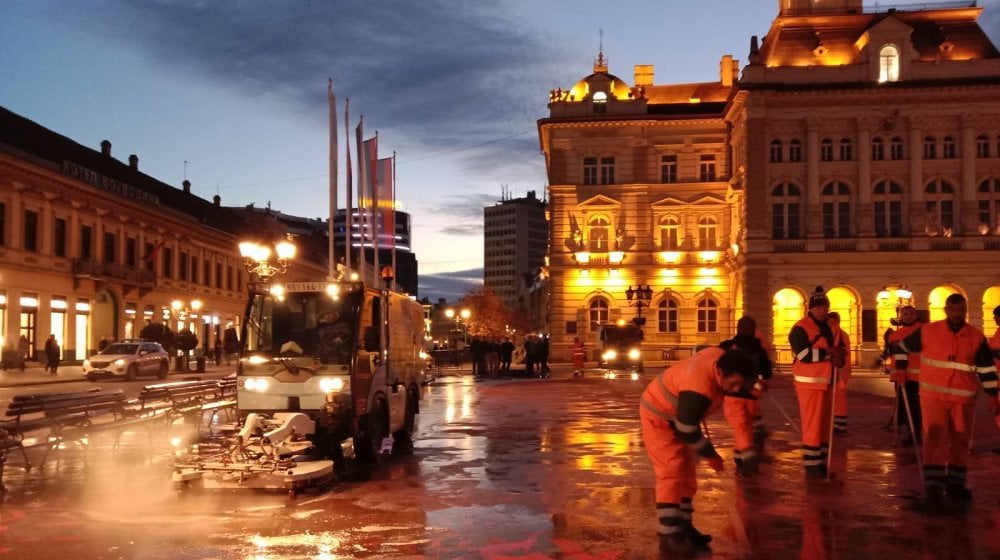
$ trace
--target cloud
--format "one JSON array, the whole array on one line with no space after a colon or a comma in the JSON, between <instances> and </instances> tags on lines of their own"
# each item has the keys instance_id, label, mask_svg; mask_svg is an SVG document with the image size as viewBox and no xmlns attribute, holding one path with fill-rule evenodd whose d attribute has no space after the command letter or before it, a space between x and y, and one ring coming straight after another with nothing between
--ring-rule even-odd
<instances>
[{"instance_id":1,"label":"cloud","mask_svg":"<svg viewBox=\"0 0 1000 560\"><path fill-rule=\"evenodd\" d=\"M449 301L457 301L473 290L483 286L483 268L472 269L438 274L420 274L418 281L418 292L421 298L428 298L430 302L435 302L440 298L444 298Z\"/></svg>"}]
</instances>

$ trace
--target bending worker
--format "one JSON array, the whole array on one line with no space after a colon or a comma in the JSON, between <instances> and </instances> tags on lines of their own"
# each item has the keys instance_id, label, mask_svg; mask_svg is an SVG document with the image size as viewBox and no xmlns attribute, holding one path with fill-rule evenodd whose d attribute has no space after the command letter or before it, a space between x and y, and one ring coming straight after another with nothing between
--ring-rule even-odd
<instances>
[{"instance_id":1,"label":"bending worker","mask_svg":"<svg viewBox=\"0 0 1000 560\"><path fill-rule=\"evenodd\" d=\"M974 420L973 406L980 383L988 397L993 415L997 415L1000 410L998 401L998 378L991 351L983 332L966 322L967 304L963 295L955 293L948 296L945 303L946 319L929 323L905 338L893 347L894 353L921 352L920 399L923 416L923 466L925 486L924 508L936 512L943 508L944 496L961 505L971 501L972 495L966 485L967 461L971 425ZM907 369L907 360L897 358L895 368Z\"/></svg>"},{"instance_id":2,"label":"bending worker","mask_svg":"<svg viewBox=\"0 0 1000 560\"><path fill-rule=\"evenodd\" d=\"M827 461L831 416L831 386L835 369L843 367L846 362L846 353L840 344L838 335L839 329L833 330L827 321L830 303L821 286L810 296L807 315L796 323L789 333L789 342L794 356L793 373L802 426L803 460L807 479L818 479L827 477Z\"/></svg>"},{"instance_id":3,"label":"bending worker","mask_svg":"<svg viewBox=\"0 0 1000 560\"><path fill-rule=\"evenodd\" d=\"M748 395L757 377L756 360L742 350L711 347L671 366L648 385L641 399L640 410L643 440L654 468L660 543L660 549L682 556L692 556L707 546L712 538L695 529L692 522L694 497L696 492L696 456L705 460L717 473L723 470L723 461L701 429L703 419L722 405L724 395Z\"/></svg>"}]
</instances>

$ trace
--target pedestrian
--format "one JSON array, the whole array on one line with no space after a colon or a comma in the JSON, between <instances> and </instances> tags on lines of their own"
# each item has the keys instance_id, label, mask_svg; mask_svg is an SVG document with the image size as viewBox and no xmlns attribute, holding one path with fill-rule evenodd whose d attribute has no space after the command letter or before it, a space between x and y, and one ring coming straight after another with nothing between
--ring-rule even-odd
<instances>
[{"instance_id":1,"label":"pedestrian","mask_svg":"<svg viewBox=\"0 0 1000 560\"><path fill-rule=\"evenodd\" d=\"M540 336L540 341L538 345L538 358L540 366L540 377L549 377L551 371L548 364L549 352L549 337L547 333Z\"/></svg>"},{"instance_id":2,"label":"pedestrian","mask_svg":"<svg viewBox=\"0 0 1000 560\"><path fill-rule=\"evenodd\" d=\"M582 377L584 373L584 369L586 353L586 349L584 343L579 337L574 337L574 344L572 350L572 355L574 371L574 377L578 376Z\"/></svg>"},{"instance_id":3,"label":"pedestrian","mask_svg":"<svg viewBox=\"0 0 1000 560\"><path fill-rule=\"evenodd\" d=\"M831 416L831 385L837 370L846 364L846 356L834 330L827 321L830 303L822 287L818 286L810 296L807 314L795 324L789 333L789 343L794 357L793 372L796 394L799 405L802 431L803 463L807 479L820 479L828 477L827 465Z\"/></svg>"},{"instance_id":4,"label":"pedestrian","mask_svg":"<svg viewBox=\"0 0 1000 560\"><path fill-rule=\"evenodd\" d=\"M22 334L19 339L17 349L17 359L19 368L23 371L26 369L26 363L29 357L30 350L28 338Z\"/></svg>"},{"instance_id":5,"label":"pedestrian","mask_svg":"<svg viewBox=\"0 0 1000 560\"><path fill-rule=\"evenodd\" d=\"M60 346L54 334L51 334L45 343L44 350L47 361L45 367L45 371L55 375L57 372L58 365L60 358Z\"/></svg>"},{"instance_id":6,"label":"pedestrian","mask_svg":"<svg viewBox=\"0 0 1000 560\"><path fill-rule=\"evenodd\" d=\"M945 301L945 319L928 323L896 343L893 348L896 353L921 352L920 401L923 414L923 470L925 486L925 497L919 508L932 513L942 512L945 496L958 505L967 505L973 496L966 485L967 463L970 433L974 418L973 406L980 383L988 398L993 416L1000 414L997 371L989 344L982 331L966 322L967 302L962 294L952 293ZM896 369L907 369L907 359L896 359Z\"/></svg>"},{"instance_id":7,"label":"pedestrian","mask_svg":"<svg viewBox=\"0 0 1000 560\"><path fill-rule=\"evenodd\" d=\"M769 380L773 374L771 360L762 342L756 335L756 322L752 317L744 316L737 323L737 333L733 338L720 344L723 349L737 348L751 355L755 360L757 378L752 391L755 399L728 397L724 398L723 413L733 429L734 447L734 460L737 472L741 476L749 477L758 472L762 451L763 437L755 437L759 419L759 425L763 430L760 401L764 387L760 379Z\"/></svg>"},{"instance_id":8,"label":"pedestrian","mask_svg":"<svg viewBox=\"0 0 1000 560\"><path fill-rule=\"evenodd\" d=\"M226 366L230 365L230 360L235 357L239 350L239 340L236 329L229 325L224 331L223 340Z\"/></svg>"},{"instance_id":9,"label":"pedestrian","mask_svg":"<svg viewBox=\"0 0 1000 560\"><path fill-rule=\"evenodd\" d=\"M523 345L524 354L525 356L525 367L527 375L531 377L535 375L535 365L537 353L536 346L537 346L533 336L529 334L525 338Z\"/></svg>"},{"instance_id":10,"label":"pedestrian","mask_svg":"<svg viewBox=\"0 0 1000 560\"><path fill-rule=\"evenodd\" d=\"M845 355L844 365L838 370L837 383L835 389L833 419L833 435L847 435L847 397L846 386L852 372L852 364L850 358L850 339L848 334L840 327L841 319L838 312L833 311L828 314L828 321L831 327L838 335L834 338L839 338L839 342Z\"/></svg>"},{"instance_id":11,"label":"pedestrian","mask_svg":"<svg viewBox=\"0 0 1000 560\"><path fill-rule=\"evenodd\" d=\"M919 387L921 366L920 353L914 352L909 354L891 355L893 362L901 360L906 361L906 367L900 369L892 368L890 375L890 381L896 385L897 398L903 399L901 391L905 391L906 397L905 403L909 404L910 414L908 418L905 406L897 406L896 424L902 426L906 426L907 434L901 443L905 446L911 446L922 441L922 413ZM899 342L914 332L920 329L923 324L918 319L918 314L915 308L909 304L901 308L898 326L888 337L888 345ZM912 432L909 427L909 417L913 422Z\"/></svg>"},{"instance_id":12,"label":"pedestrian","mask_svg":"<svg viewBox=\"0 0 1000 560\"><path fill-rule=\"evenodd\" d=\"M100 338L98 345L98 351L99 353L103 351L110 343L110 337L106 336Z\"/></svg>"},{"instance_id":13,"label":"pedestrian","mask_svg":"<svg viewBox=\"0 0 1000 560\"><path fill-rule=\"evenodd\" d=\"M509 372L515 347L509 337L505 337L500 346L501 368L504 372Z\"/></svg>"},{"instance_id":14,"label":"pedestrian","mask_svg":"<svg viewBox=\"0 0 1000 560\"><path fill-rule=\"evenodd\" d=\"M639 406L643 441L653 466L660 550L685 557L693 556L701 549L707 549L712 536L701 533L693 525L693 501L696 491L696 461L703 458L717 473L724 470L723 460L700 427L704 419L722 405L723 395L748 395L757 376L755 359L741 350L711 347L673 365L647 385Z\"/></svg>"},{"instance_id":15,"label":"pedestrian","mask_svg":"<svg viewBox=\"0 0 1000 560\"><path fill-rule=\"evenodd\" d=\"M222 353L223 355L222 342L220 337L217 332L214 339L213 351L215 364L218 366L222 365Z\"/></svg>"}]
</instances>

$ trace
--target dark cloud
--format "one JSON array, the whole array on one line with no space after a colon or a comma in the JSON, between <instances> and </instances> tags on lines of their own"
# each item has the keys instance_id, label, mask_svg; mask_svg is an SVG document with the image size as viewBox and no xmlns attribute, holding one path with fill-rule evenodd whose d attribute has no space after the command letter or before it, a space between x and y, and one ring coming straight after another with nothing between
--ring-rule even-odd
<instances>
[{"instance_id":1,"label":"dark cloud","mask_svg":"<svg viewBox=\"0 0 1000 560\"><path fill-rule=\"evenodd\" d=\"M420 274L418 281L418 293L421 298L428 298L431 302L435 302L440 298L444 298L449 301L456 301L460 299L471 291L483 287L483 268L436 274Z\"/></svg>"},{"instance_id":2,"label":"dark cloud","mask_svg":"<svg viewBox=\"0 0 1000 560\"><path fill-rule=\"evenodd\" d=\"M338 98L351 97L353 118L364 112L367 130L381 129L417 139L429 150L473 144L534 129L536 118L545 111L547 89L574 81L579 71L566 73L569 49L551 38L534 34L518 23L500 1L454 2L434 0L419 2L390 2L383 0L338 0L331 2L276 2L253 0L236 3L168 0L142 2L108 0L79 9L52 10L70 29L86 18L89 31L127 42L160 63L239 91L241 95L271 98L311 117L324 110L326 77L332 77ZM496 161L511 152L522 158L538 153L537 139L530 134L488 147ZM473 153L462 159L471 167L482 166L485 155Z\"/></svg>"}]
</instances>

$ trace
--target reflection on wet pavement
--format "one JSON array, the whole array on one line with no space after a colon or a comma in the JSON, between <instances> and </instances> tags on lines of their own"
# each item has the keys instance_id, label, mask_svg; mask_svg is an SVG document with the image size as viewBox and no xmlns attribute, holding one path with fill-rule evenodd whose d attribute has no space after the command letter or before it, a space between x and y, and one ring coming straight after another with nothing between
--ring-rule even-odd
<instances>
[{"instance_id":1,"label":"reflection on wet pavement","mask_svg":"<svg viewBox=\"0 0 1000 560\"><path fill-rule=\"evenodd\" d=\"M85 454L74 448L64 450L41 471L25 473L14 459L5 479L11 490L0 512L0 558L222 558L263 560L369 558L516 558L631 559L658 558L652 472L642 446L636 404L646 382L560 377L551 380L475 380L452 376L431 387L421 408L414 456L391 459L367 480L343 481L290 501L284 494L261 492L189 492L178 495L169 484L170 457L161 434L130 433L117 451L101 438ZM981 426L982 437L970 466L970 485L976 493L974 507L968 513L929 518L910 509L921 488L912 449L892 447L892 435L883 429L893 403L884 397L851 391L851 435L836 440L834 470L838 476L831 482L805 485L797 433L774 407L779 403L797 420L797 409L788 379L777 380L763 406L771 434L762 475L750 480L736 478L730 461L721 477L701 467L695 521L701 530L714 535L713 558L1000 558L997 475L1000 471L1000 456L990 452L1000 441L985 417ZM731 457L731 434L721 415L709 421L710 431L726 457Z\"/></svg>"}]
</instances>

